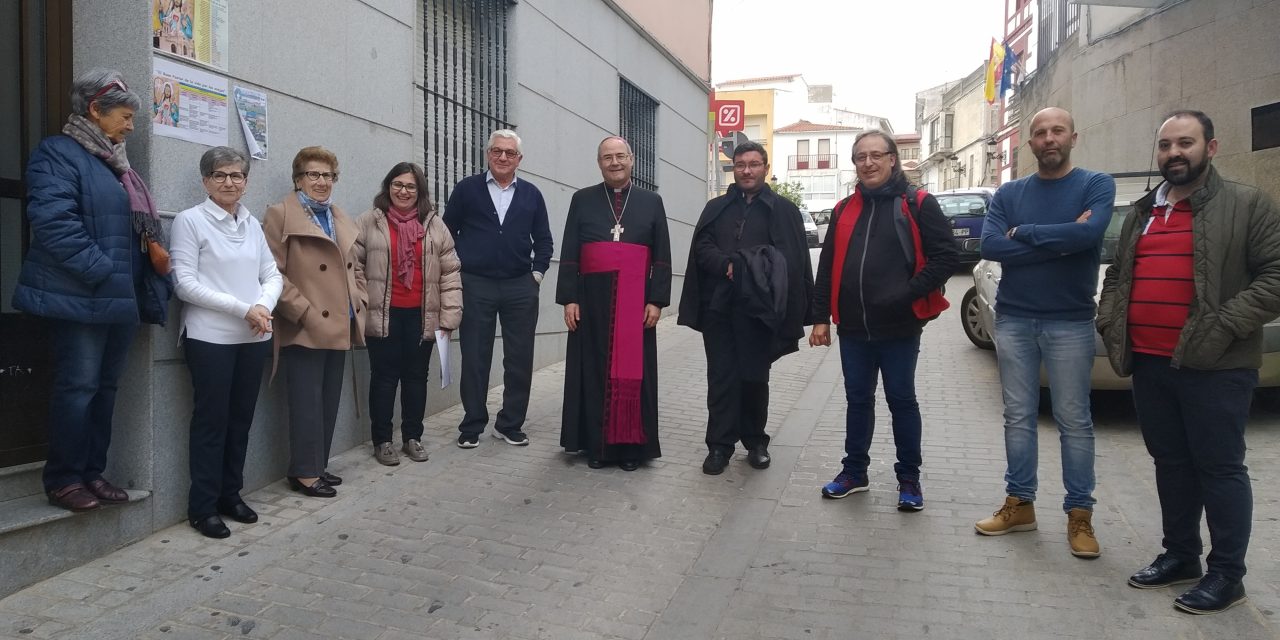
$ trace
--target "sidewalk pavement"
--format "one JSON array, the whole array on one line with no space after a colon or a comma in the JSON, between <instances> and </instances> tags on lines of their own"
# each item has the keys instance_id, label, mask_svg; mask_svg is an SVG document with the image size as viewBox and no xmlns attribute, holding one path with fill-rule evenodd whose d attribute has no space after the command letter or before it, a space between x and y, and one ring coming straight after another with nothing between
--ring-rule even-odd
<instances>
[{"instance_id":1,"label":"sidewalk pavement","mask_svg":"<svg viewBox=\"0 0 1280 640\"><path fill-rule=\"evenodd\" d=\"M255 525L230 524L233 536L220 541L202 538L184 523L0 600L0 638L219 639L641 639L1064 638L1278 638L1280 511L1280 420L1273 413L1256 419L1249 436L1256 508L1248 603L1216 616L1193 617L1172 609L1173 590L1138 591L1124 581L1159 552L1159 518L1151 466L1125 399L1096 408L1099 489L1095 524L1104 555L1083 561L1068 554L1055 430L1042 414L1040 530L995 538L974 535L972 523L993 511L1003 498L1001 408L993 358L966 343L954 309L926 329L919 369L920 402L925 421L924 512L898 513L888 410L880 400L869 493L824 501L818 488L837 474L842 453L844 404L837 349L803 349L774 366L768 431L774 435L771 469L753 471L740 450L723 476L703 476L706 365L699 335L666 318L659 326L662 458L635 472L588 469L584 457L565 455L558 446L563 363L536 372L528 425L532 445L518 448L486 436L473 451L454 447L460 406L430 417L425 439L432 460L386 468L375 463L368 445L342 453L330 467L346 479L335 500L305 498L278 482L246 497L263 518Z\"/></svg>"}]
</instances>

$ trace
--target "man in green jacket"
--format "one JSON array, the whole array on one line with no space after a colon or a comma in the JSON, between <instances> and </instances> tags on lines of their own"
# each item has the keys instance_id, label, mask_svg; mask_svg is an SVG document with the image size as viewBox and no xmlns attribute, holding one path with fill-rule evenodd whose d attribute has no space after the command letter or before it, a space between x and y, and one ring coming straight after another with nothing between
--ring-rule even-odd
<instances>
[{"instance_id":1,"label":"man in green jacket","mask_svg":"<svg viewBox=\"0 0 1280 640\"><path fill-rule=\"evenodd\" d=\"M1280 314L1280 214L1267 194L1256 188L1224 179L1210 164L1218 148L1211 119L1200 111L1179 111L1170 115L1159 129L1156 153L1164 183L1137 203L1121 233L1116 260L1106 271L1097 321L1113 367L1119 375L1133 375L1133 398L1145 444L1154 461L1162 516L1164 553L1128 579L1130 586L1147 589L1194 582L1198 584L1175 599L1175 607L1194 614L1217 613L1246 600L1242 581L1252 518L1252 495L1246 466L1244 432L1261 361L1263 325ZM1203 575L1201 568L1200 512L1208 521L1212 548Z\"/></svg>"}]
</instances>

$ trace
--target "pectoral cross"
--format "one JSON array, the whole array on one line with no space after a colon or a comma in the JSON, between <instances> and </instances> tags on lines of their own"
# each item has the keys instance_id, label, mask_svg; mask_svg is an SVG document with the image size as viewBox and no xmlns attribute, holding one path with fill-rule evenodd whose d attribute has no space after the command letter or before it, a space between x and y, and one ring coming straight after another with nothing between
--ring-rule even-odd
<instances>
[{"instance_id":1,"label":"pectoral cross","mask_svg":"<svg viewBox=\"0 0 1280 640\"><path fill-rule=\"evenodd\" d=\"M622 226L619 222L614 225L611 231L613 237L613 241L620 241L622 233L624 232L624 228Z\"/></svg>"}]
</instances>

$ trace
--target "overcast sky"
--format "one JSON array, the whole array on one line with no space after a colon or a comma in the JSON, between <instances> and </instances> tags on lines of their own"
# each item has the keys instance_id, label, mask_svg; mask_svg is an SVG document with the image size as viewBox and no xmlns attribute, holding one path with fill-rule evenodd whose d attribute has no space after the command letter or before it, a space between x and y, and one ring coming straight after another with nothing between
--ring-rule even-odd
<instances>
[{"instance_id":1,"label":"overcast sky","mask_svg":"<svg viewBox=\"0 0 1280 640\"><path fill-rule=\"evenodd\" d=\"M801 73L809 84L834 84L837 105L859 112L888 117L897 133L914 130L914 95L918 91L963 77L987 60L991 40L1003 35L1004 0L714 0L712 39L712 84L742 78Z\"/></svg>"}]
</instances>

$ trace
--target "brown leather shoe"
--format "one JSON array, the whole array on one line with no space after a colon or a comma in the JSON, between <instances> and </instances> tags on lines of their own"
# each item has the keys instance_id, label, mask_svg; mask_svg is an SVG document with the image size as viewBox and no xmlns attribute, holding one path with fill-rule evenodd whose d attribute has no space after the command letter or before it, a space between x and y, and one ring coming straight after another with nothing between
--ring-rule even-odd
<instances>
[{"instance_id":1,"label":"brown leather shoe","mask_svg":"<svg viewBox=\"0 0 1280 640\"><path fill-rule=\"evenodd\" d=\"M104 479L100 478L91 482L87 486L88 490L103 504L120 504L128 502L129 498L127 492L113 485Z\"/></svg>"},{"instance_id":2,"label":"brown leather shoe","mask_svg":"<svg viewBox=\"0 0 1280 640\"><path fill-rule=\"evenodd\" d=\"M46 493L50 504L75 512L89 511L99 507L101 503L86 488L82 483L74 483Z\"/></svg>"}]
</instances>

